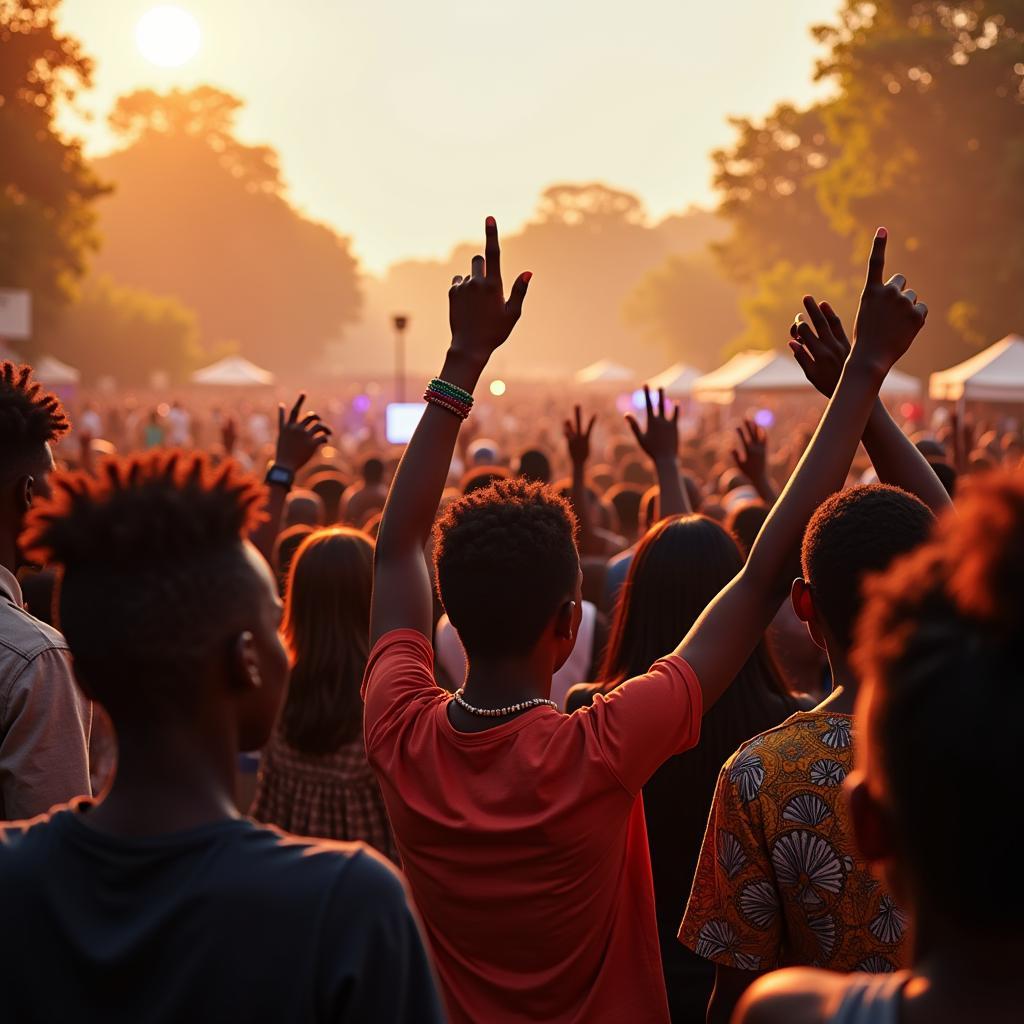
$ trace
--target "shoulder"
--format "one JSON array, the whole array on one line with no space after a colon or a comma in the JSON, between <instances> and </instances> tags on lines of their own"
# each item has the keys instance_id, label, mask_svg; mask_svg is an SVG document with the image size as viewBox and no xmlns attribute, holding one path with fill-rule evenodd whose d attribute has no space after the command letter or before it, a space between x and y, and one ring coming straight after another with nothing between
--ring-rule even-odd
<instances>
[{"instance_id":1,"label":"shoulder","mask_svg":"<svg viewBox=\"0 0 1024 1024\"><path fill-rule=\"evenodd\" d=\"M29 662L47 651L57 651L66 652L68 648L66 640L58 630L36 618L26 611L5 598L0 598L0 657L5 653L25 662Z\"/></svg>"},{"instance_id":2,"label":"shoulder","mask_svg":"<svg viewBox=\"0 0 1024 1024\"><path fill-rule=\"evenodd\" d=\"M601 683L578 683L570 688L565 699L565 710L567 714L591 705L596 694L604 691Z\"/></svg>"},{"instance_id":3,"label":"shoulder","mask_svg":"<svg viewBox=\"0 0 1024 1024\"><path fill-rule=\"evenodd\" d=\"M847 981L844 977L825 971L806 968L792 968L774 972L755 981L742 997L733 1017L734 1024L824 1024L830 1018L830 1009Z\"/></svg>"}]
</instances>

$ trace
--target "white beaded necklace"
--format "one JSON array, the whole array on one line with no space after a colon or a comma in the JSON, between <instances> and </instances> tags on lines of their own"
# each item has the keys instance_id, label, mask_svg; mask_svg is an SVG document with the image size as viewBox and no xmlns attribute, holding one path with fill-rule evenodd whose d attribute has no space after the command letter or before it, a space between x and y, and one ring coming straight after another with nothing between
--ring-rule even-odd
<instances>
[{"instance_id":1,"label":"white beaded necklace","mask_svg":"<svg viewBox=\"0 0 1024 1024\"><path fill-rule=\"evenodd\" d=\"M558 711L558 706L553 700L537 697L507 707L494 709L483 709L472 706L463 698L463 687L454 692L454 699L463 709L472 714L483 717L495 717L506 716L536 706L548 705Z\"/></svg>"}]
</instances>

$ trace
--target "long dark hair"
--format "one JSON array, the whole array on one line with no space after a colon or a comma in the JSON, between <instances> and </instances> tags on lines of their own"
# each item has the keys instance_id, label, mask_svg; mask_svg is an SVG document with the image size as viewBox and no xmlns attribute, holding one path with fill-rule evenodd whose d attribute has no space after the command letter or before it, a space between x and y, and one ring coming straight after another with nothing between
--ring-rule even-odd
<instances>
[{"instance_id":1,"label":"long dark hair","mask_svg":"<svg viewBox=\"0 0 1024 1024\"><path fill-rule=\"evenodd\" d=\"M293 662L288 692L279 723L285 740L294 748L308 754L330 754L360 735L363 711L360 688L368 657L369 618L374 544L364 533L348 528L315 530L302 544L294 558L288 576L283 631Z\"/></svg>"},{"instance_id":2,"label":"long dark hair","mask_svg":"<svg viewBox=\"0 0 1024 1024\"><path fill-rule=\"evenodd\" d=\"M599 681L606 693L626 680L645 673L656 660L674 650L712 599L741 569L744 561L734 539L715 521L701 514L664 519L647 532L637 549L618 599ZM736 680L782 696L788 694L761 642Z\"/></svg>"}]
</instances>

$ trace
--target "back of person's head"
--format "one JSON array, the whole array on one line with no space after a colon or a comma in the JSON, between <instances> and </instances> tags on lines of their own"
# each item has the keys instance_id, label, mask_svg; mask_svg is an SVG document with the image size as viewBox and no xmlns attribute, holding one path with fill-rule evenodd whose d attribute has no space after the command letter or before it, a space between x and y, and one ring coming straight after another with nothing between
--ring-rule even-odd
<instances>
[{"instance_id":1,"label":"back of person's head","mask_svg":"<svg viewBox=\"0 0 1024 1024\"><path fill-rule=\"evenodd\" d=\"M761 499L738 502L729 510L724 527L735 539L745 560L749 555L755 540L769 513L769 508Z\"/></svg>"},{"instance_id":2,"label":"back of person's head","mask_svg":"<svg viewBox=\"0 0 1024 1024\"><path fill-rule=\"evenodd\" d=\"M929 464L950 497L954 498L956 494L958 475L957 470L947 462L943 460L930 460Z\"/></svg>"},{"instance_id":3,"label":"back of person's head","mask_svg":"<svg viewBox=\"0 0 1024 1024\"><path fill-rule=\"evenodd\" d=\"M347 480L336 472L329 470L323 470L306 480L306 485L308 489L318 495L323 504L326 523L332 524L338 522L341 499L347 487Z\"/></svg>"},{"instance_id":4,"label":"back of person's head","mask_svg":"<svg viewBox=\"0 0 1024 1024\"><path fill-rule=\"evenodd\" d=\"M628 484L618 484L609 489L605 495L605 499L614 507L621 532L630 540L635 539L640 531L641 515L641 508L644 496L644 489L638 485Z\"/></svg>"},{"instance_id":5,"label":"back of person's head","mask_svg":"<svg viewBox=\"0 0 1024 1024\"><path fill-rule=\"evenodd\" d=\"M466 452L469 465L480 466L495 466L499 461L499 446L495 441L489 438L478 438L468 445Z\"/></svg>"},{"instance_id":6,"label":"back of person's head","mask_svg":"<svg viewBox=\"0 0 1024 1024\"><path fill-rule=\"evenodd\" d=\"M945 460L946 456L946 450L942 443L930 436L924 436L915 440L915 446L920 453L928 460Z\"/></svg>"},{"instance_id":7,"label":"back of person's head","mask_svg":"<svg viewBox=\"0 0 1024 1024\"><path fill-rule=\"evenodd\" d=\"M335 528L309 533L293 559L288 579L283 630L294 663L280 723L284 739L295 749L312 754L330 753L359 736L362 722L360 687L368 655L369 620L374 544L364 533L348 528Z\"/></svg>"},{"instance_id":8,"label":"back of person's head","mask_svg":"<svg viewBox=\"0 0 1024 1024\"><path fill-rule=\"evenodd\" d=\"M46 496L48 492L48 476L53 467L53 459L49 446L59 441L69 430L69 422L59 401L55 396L44 391L39 383L33 379L31 367L2 362L0 366L0 485L5 491L14 484L20 488L20 501L8 501L5 497L0 515L5 517L12 507L18 506L19 517L13 525L18 526L34 495Z\"/></svg>"},{"instance_id":9,"label":"back of person's head","mask_svg":"<svg viewBox=\"0 0 1024 1024\"><path fill-rule=\"evenodd\" d=\"M648 488L653 482L653 475L649 467L643 462L636 458L630 458L621 465L621 478L622 482Z\"/></svg>"},{"instance_id":10,"label":"back of person's head","mask_svg":"<svg viewBox=\"0 0 1024 1024\"><path fill-rule=\"evenodd\" d=\"M316 527L324 525L325 513L324 503L318 494L308 489L295 489L288 494L286 501L284 520L284 527L289 527L300 524Z\"/></svg>"},{"instance_id":11,"label":"back of person's head","mask_svg":"<svg viewBox=\"0 0 1024 1024\"><path fill-rule=\"evenodd\" d=\"M530 449L522 453L519 462L517 475L530 482L550 484L552 476L552 471L550 461L545 453L537 449Z\"/></svg>"},{"instance_id":12,"label":"back of person's head","mask_svg":"<svg viewBox=\"0 0 1024 1024\"><path fill-rule=\"evenodd\" d=\"M475 491L487 489L496 481L506 479L508 475L508 471L501 467L490 465L480 465L469 469L464 475L461 481L461 488L463 495L469 495Z\"/></svg>"},{"instance_id":13,"label":"back of person's head","mask_svg":"<svg viewBox=\"0 0 1024 1024\"><path fill-rule=\"evenodd\" d=\"M743 559L733 538L717 523L699 514L663 519L648 532L638 546L626 580L618 596L601 676L602 684L607 690L627 679L645 672L655 661L673 651L712 600L742 568ZM764 651L759 648L751 662L756 663L762 680L772 689L782 690L771 671Z\"/></svg>"},{"instance_id":14,"label":"back of person's head","mask_svg":"<svg viewBox=\"0 0 1024 1024\"><path fill-rule=\"evenodd\" d=\"M364 483L368 486L377 486L381 484L384 477L385 467L383 462L380 458L374 457L370 457L364 461L361 472Z\"/></svg>"},{"instance_id":15,"label":"back of person's head","mask_svg":"<svg viewBox=\"0 0 1024 1024\"><path fill-rule=\"evenodd\" d=\"M837 653L845 654L851 645L854 626L862 605L862 586L867 576L885 569L899 556L911 551L927 539L934 522L933 514L919 499L898 488L879 484L854 487L834 494L818 507L805 530L801 555L804 588L799 582L793 596L797 612L806 622L812 617L808 601L813 605L813 618L826 632Z\"/></svg>"},{"instance_id":16,"label":"back of person's head","mask_svg":"<svg viewBox=\"0 0 1024 1024\"><path fill-rule=\"evenodd\" d=\"M273 568L278 578L281 595L285 595L290 567L296 553L303 542L316 528L307 524L297 524L283 530L278 536L274 545L272 560Z\"/></svg>"},{"instance_id":17,"label":"back of person's head","mask_svg":"<svg viewBox=\"0 0 1024 1024\"><path fill-rule=\"evenodd\" d=\"M929 542L868 583L853 662L864 685L856 713L866 740L857 757L864 774L850 792L858 840L867 858L883 863L898 893L933 921L951 924L978 939L983 932L1017 935L1024 897L1005 870L1019 860L1019 838L1011 819L1019 797L1020 723L1024 714L1024 688L1021 684L1024 641L1024 477L1000 473L978 482L958 507L959 516L943 516Z\"/></svg>"},{"instance_id":18,"label":"back of person's head","mask_svg":"<svg viewBox=\"0 0 1024 1024\"><path fill-rule=\"evenodd\" d=\"M577 600L579 560L575 542L576 520L567 501L549 487L515 478L497 481L485 489L475 490L447 506L438 518L434 539L434 560L437 588L445 609L470 658L522 655L532 650L564 604Z\"/></svg>"},{"instance_id":19,"label":"back of person's head","mask_svg":"<svg viewBox=\"0 0 1024 1024\"><path fill-rule=\"evenodd\" d=\"M239 739L246 749L256 749L265 742L279 707L287 675L287 658L278 636L280 607L270 569L246 538L258 521L266 492L230 460L214 470L205 456L155 453L126 460L111 459L102 464L95 478L80 473L56 475L53 497L32 510L24 539L30 554L62 568L58 603L60 624L74 658L76 675L85 690L105 707L118 727L127 720L140 729L158 728L165 719L196 715L213 700L232 700Z\"/></svg>"}]
</instances>

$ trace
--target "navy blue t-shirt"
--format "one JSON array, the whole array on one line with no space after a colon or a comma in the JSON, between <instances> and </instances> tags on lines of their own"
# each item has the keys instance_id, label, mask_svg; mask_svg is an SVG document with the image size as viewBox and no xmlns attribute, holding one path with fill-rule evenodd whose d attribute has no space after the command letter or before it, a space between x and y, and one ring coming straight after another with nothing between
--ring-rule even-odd
<instances>
[{"instance_id":1,"label":"navy blue t-shirt","mask_svg":"<svg viewBox=\"0 0 1024 1024\"><path fill-rule=\"evenodd\" d=\"M444 1017L419 928L399 875L362 845L300 840L244 820L226 821L163 837L127 839L101 833L84 823L81 804L29 822L0 826L0 1016L11 1021L140 1022L443 1022Z\"/></svg>"}]
</instances>

